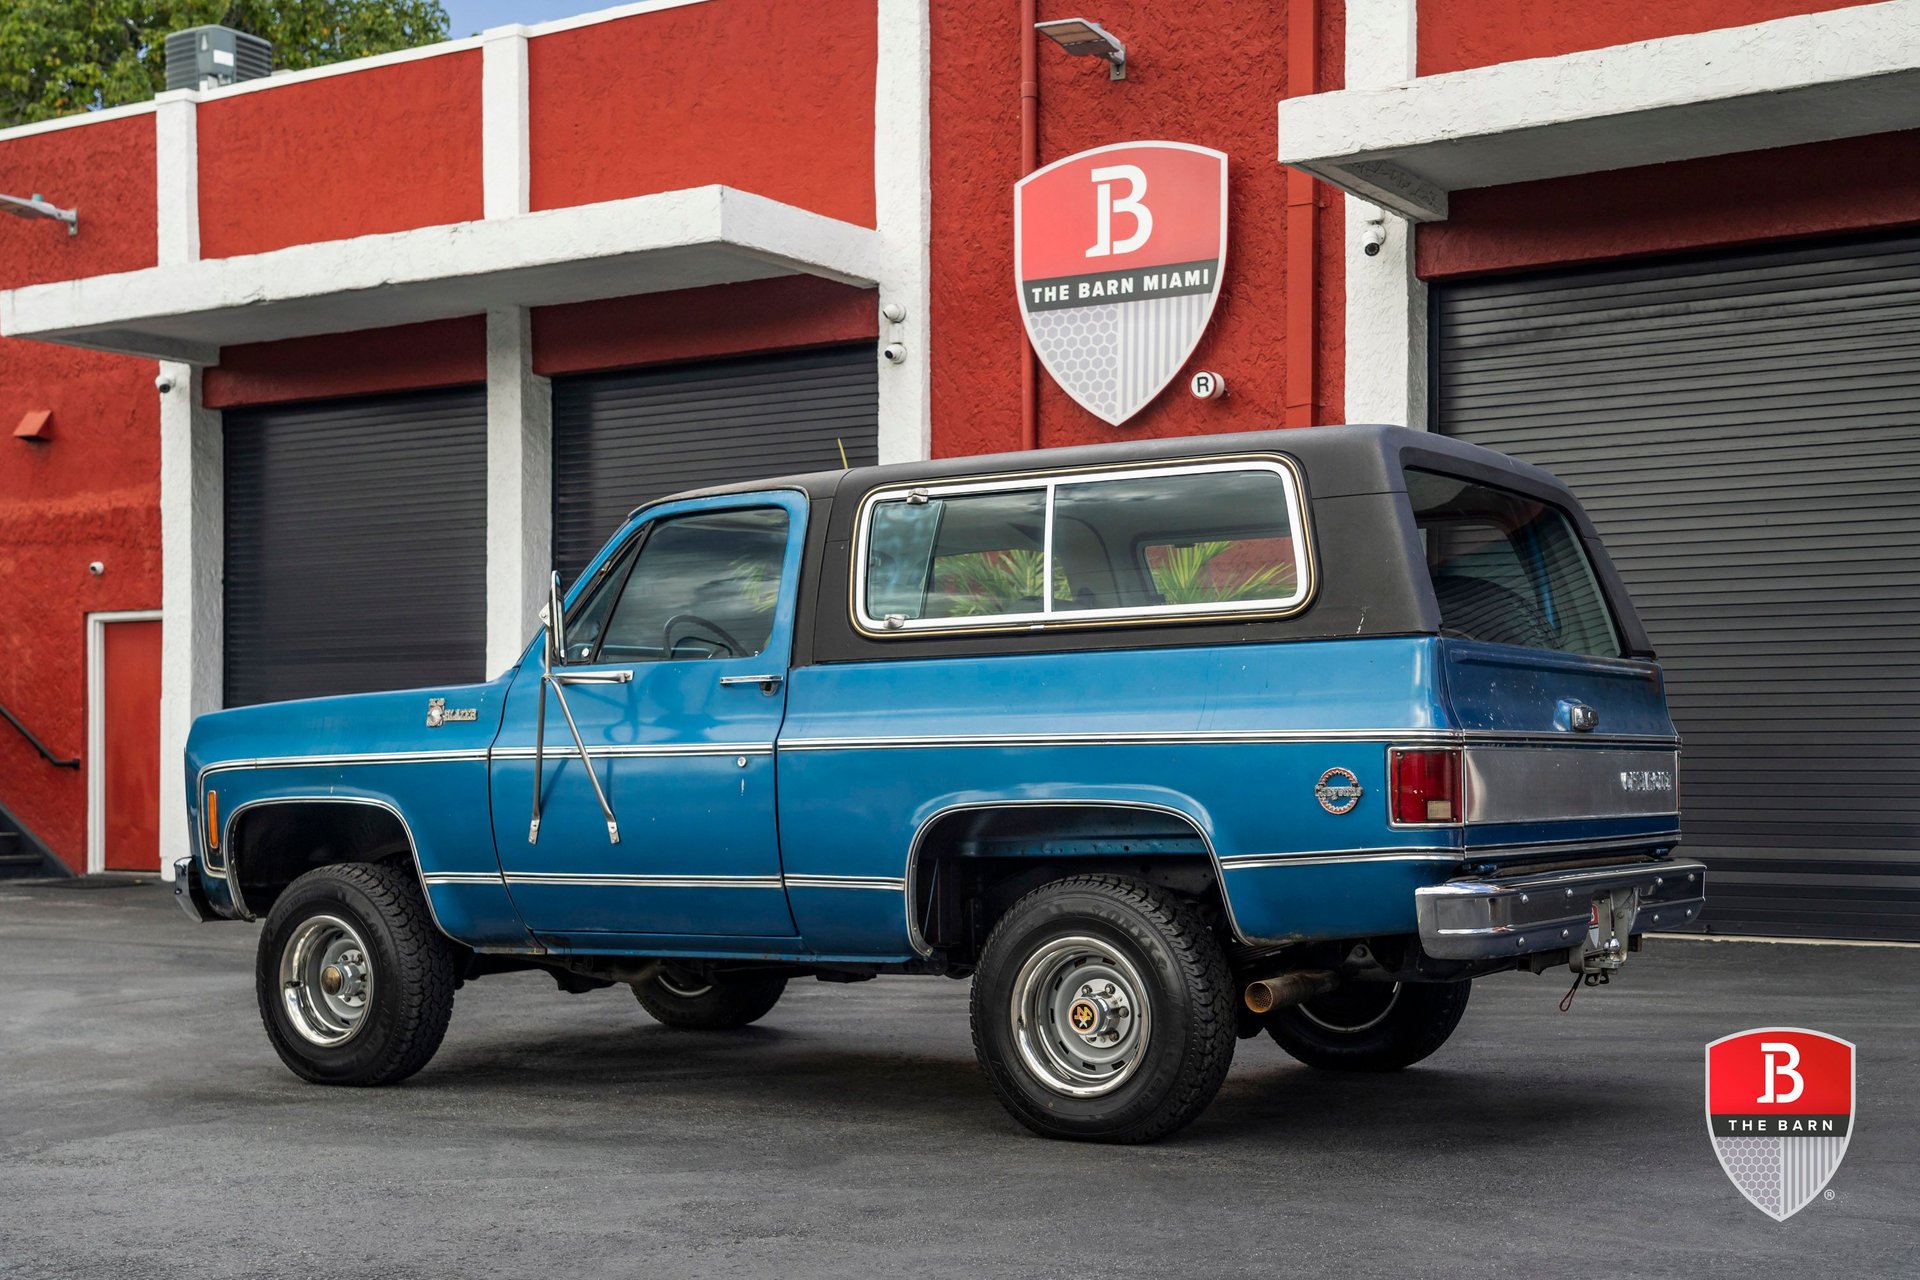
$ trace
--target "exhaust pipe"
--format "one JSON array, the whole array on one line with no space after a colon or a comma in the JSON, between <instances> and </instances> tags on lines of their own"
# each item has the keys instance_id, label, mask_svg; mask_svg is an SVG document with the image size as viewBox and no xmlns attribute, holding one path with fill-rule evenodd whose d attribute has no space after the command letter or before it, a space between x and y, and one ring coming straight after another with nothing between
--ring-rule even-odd
<instances>
[{"instance_id":1,"label":"exhaust pipe","mask_svg":"<svg viewBox=\"0 0 1920 1280\"><path fill-rule=\"evenodd\" d=\"M1248 1009L1257 1014L1265 1014L1275 1010L1294 1006L1332 991L1339 984L1338 974L1325 970L1300 970L1257 980L1247 985L1244 991L1244 1001Z\"/></svg>"}]
</instances>

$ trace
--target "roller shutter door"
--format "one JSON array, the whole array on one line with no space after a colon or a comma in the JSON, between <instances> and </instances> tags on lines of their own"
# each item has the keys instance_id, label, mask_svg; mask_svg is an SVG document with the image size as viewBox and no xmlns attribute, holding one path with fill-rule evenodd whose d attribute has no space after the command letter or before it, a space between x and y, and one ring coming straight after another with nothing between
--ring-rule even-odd
<instances>
[{"instance_id":1,"label":"roller shutter door","mask_svg":"<svg viewBox=\"0 0 1920 1280\"><path fill-rule=\"evenodd\" d=\"M1634 596L1669 676L1672 710L1685 739L1682 784L1686 853L1703 856L1715 873L1705 926L1715 932L1920 940L1920 236L1901 235L1602 269L1452 283L1434 290L1434 403L1437 429L1542 464L1569 482L1590 510Z\"/></svg>"},{"instance_id":2,"label":"roller shutter door","mask_svg":"<svg viewBox=\"0 0 1920 1280\"><path fill-rule=\"evenodd\" d=\"M663 496L690 489L841 466L841 447L852 466L871 465L877 457L877 372L874 346L860 345L556 379L554 385L554 558L564 581L572 581L635 507Z\"/></svg>"},{"instance_id":3,"label":"roller shutter door","mask_svg":"<svg viewBox=\"0 0 1920 1280\"><path fill-rule=\"evenodd\" d=\"M483 680L485 626L486 416L484 387L226 412L225 416L225 696L228 707L302 697Z\"/></svg>"}]
</instances>

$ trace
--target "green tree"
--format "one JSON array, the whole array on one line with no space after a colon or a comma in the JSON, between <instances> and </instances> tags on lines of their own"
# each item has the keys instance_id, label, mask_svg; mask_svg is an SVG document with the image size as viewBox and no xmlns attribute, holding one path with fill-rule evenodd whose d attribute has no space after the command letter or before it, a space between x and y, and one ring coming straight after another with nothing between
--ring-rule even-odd
<instances>
[{"instance_id":1,"label":"green tree","mask_svg":"<svg viewBox=\"0 0 1920 1280\"><path fill-rule=\"evenodd\" d=\"M295 70L435 42L448 37L448 15L439 0L0 0L0 128L149 98L165 87L164 37L171 32L207 23L225 24L272 41L276 67Z\"/></svg>"}]
</instances>

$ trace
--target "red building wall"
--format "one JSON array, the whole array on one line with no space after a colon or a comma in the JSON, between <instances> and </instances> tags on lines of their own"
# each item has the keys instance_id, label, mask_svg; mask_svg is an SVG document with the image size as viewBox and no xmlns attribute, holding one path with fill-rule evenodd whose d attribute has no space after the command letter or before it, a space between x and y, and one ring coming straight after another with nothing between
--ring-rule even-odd
<instances>
[{"instance_id":1,"label":"red building wall","mask_svg":"<svg viewBox=\"0 0 1920 1280\"><path fill-rule=\"evenodd\" d=\"M852 342L878 336L877 298L874 292L810 276L787 277L534 309L532 318L534 371L546 376Z\"/></svg>"},{"instance_id":2,"label":"red building wall","mask_svg":"<svg viewBox=\"0 0 1920 1280\"><path fill-rule=\"evenodd\" d=\"M158 608L160 601L158 482L158 410L152 362L0 338L0 602L0 700L61 757L84 756L86 743L85 614L95 611ZM80 234L70 237L55 223L0 219L0 290L87 274L139 269L155 262L153 116L141 113L0 141L0 191L35 193L80 212ZM76 871L85 865L86 774L46 765L11 727L0 723L0 802ZM52 439L42 442L16 441L12 433L24 414L51 409ZM96 559L106 567L98 577L86 569Z\"/></svg>"},{"instance_id":3,"label":"red building wall","mask_svg":"<svg viewBox=\"0 0 1920 1280\"><path fill-rule=\"evenodd\" d=\"M478 219L483 215L480 51L469 50L212 98L197 109L201 254L210 258L262 252L289 246Z\"/></svg>"},{"instance_id":4,"label":"red building wall","mask_svg":"<svg viewBox=\"0 0 1920 1280\"><path fill-rule=\"evenodd\" d=\"M1669 36L1751 24L1783 17L1850 7L1876 0L1633 0L1591 0L1577 5L1558 0L1420 0L1417 9L1417 69L1423 76L1526 59L1556 55Z\"/></svg>"},{"instance_id":5,"label":"red building wall","mask_svg":"<svg viewBox=\"0 0 1920 1280\"><path fill-rule=\"evenodd\" d=\"M1920 224L1920 170L1911 162L1920 152L1920 130L1716 157L1452 193L1448 220L1419 227L1415 255L1420 276L1433 278L1595 262L1634 256Z\"/></svg>"},{"instance_id":6,"label":"red building wall","mask_svg":"<svg viewBox=\"0 0 1920 1280\"><path fill-rule=\"evenodd\" d=\"M1274 104L1308 86L1287 84L1287 17L1305 4L1266 6L1255 19L1243 6L1174 6L1114 0L1095 16L1128 44L1128 80L1110 83L1103 65L1042 42L1039 61L1040 164L1096 145L1163 138L1214 147L1229 155L1229 240L1221 297L1207 333L1187 367L1224 374L1230 394L1218 402L1192 400L1180 379L1131 421L1114 429L1077 406L1042 372L1038 433L1041 446L1282 426L1287 397L1288 220L1286 171L1274 161ZM1020 439L1019 369L1026 345L1013 283L1012 188L1020 175L1019 4L1006 0L986 5L936 4L932 16L932 372L934 453L945 456L1015 449ZM1317 185L1317 399L1324 422L1341 417L1342 248L1340 199L1332 190ZM1344 57L1343 9L1338 0L1320 0L1320 89L1338 88Z\"/></svg>"},{"instance_id":7,"label":"red building wall","mask_svg":"<svg viewBox=\"0 0 1920 1280\"><path fill-rule=\"evenodd\" d=\"M757 4L696 4L539 36L528 43L532 208L548 210L718 182L869 227L875 223L873 155L877 12L874 0L766 0Z\"/></svg>"}]
</instances>

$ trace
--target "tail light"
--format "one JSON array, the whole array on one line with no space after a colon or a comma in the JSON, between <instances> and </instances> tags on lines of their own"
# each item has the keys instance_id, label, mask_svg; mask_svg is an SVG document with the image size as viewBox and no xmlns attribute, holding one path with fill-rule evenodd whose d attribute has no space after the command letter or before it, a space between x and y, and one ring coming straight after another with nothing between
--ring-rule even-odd
<instances>
[{"instance_id":1,"label":"tail light","mask_svg":"<svg viewBox=\"0 0 1920 1280\"><path fill-rule=\"evenodd\" d=\"M1464 798L1463 794L1461 754L1458 749L1396 749L1391 751L1391 810L1395 824L1407 825L1452 824L1462 821Z\"/></svg>"}]
</instances>

